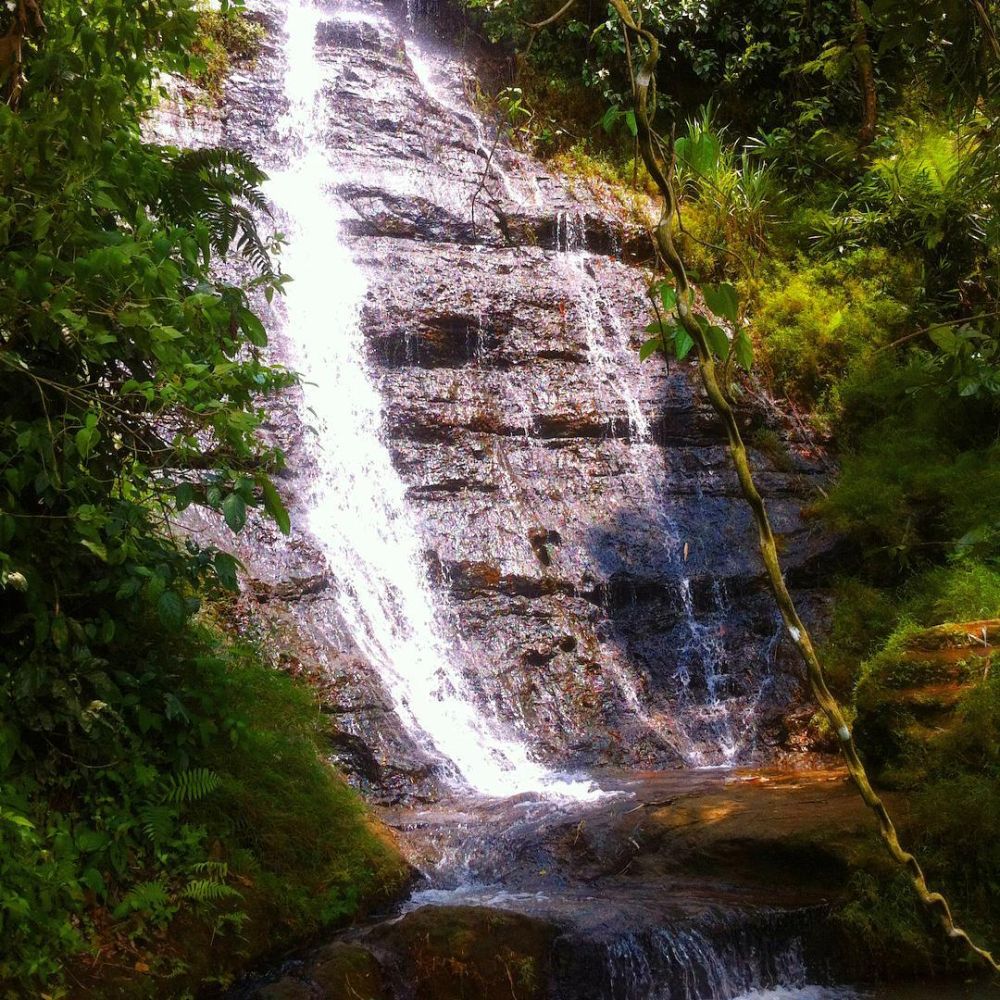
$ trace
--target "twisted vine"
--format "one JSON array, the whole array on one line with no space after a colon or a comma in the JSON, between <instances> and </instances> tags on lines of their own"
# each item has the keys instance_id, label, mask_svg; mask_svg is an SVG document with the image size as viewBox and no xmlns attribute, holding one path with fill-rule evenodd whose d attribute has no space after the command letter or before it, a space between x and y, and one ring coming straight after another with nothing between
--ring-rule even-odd
<instances>
[{"instance_id":1,"label":"twisted vine","mask_svg":"<svg viewBox=\"0 0 1000 1000\"><path fill-rule=\"evenodd\" d=\"M873 788L860 757L843 709L830 691L809 632L802 621L785 582L767 507L755 483L736 416L724 385L728 383L728 368L724 370L724 382L720 382L717 366L704 331L692 309L694 294L682 259L673 242L673 226L678 210L671 157L651 124L650 103L655 107L655 71L659 58L659 44L654 34L637 23L625 0L610 0L636 56L646 53L637 71L635 56L628 59L640 155L661 196L661 214L652 234L657 252L676 283L676 317L695 345L700 375L711 404L725 426L729 448L744 499L752 511L768 582L785 626L806 667L808 679L814 698L837 735L850 778L868 809L875 815L879 836L893 860L905 870L922 905L935 918L948 938L963 946L974 959L999 974L1000 963L955 923L949 904L942 894L930 889L917 858L901 845L897 830L884 804ZM572 0L550 18L528 26L536 32L564 16L572 6Z\"/></svg>"}]
</instances>

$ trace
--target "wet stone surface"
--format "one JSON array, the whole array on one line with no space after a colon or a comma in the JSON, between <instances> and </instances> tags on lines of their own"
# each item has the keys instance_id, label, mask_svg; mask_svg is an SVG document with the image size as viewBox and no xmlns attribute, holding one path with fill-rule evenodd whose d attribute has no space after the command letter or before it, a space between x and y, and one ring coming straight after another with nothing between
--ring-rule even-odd
<instances>
[{"instance_id":1,"label":"wet stone surface","mask_svg":"<svg viewBox=\"0 0 1000 1000\"><path fill-rule=\"evenodd\" d=\"M537 757L561 768L739 762L780 752L790 736L786 719L803 696L798 664L780 631L762 579L753 530L728 463L721 432L688 366L638 361L648 275L621 253L638 239L622 222L569 190L536 163L501 142L489 157L494 138L468 106L464 85L469 70L431 41L415 38L397 8L327 4L315 38L324 73L322 133L344 211L342 236L368 282L360 317L370 370L383 399L383 433L401 477L443 620L464 648L466 678L483 711L528 743ZM322 674L339 759L370 794L386 801L431 796L447 769L395 719L391 694L368 664L338 613L339 576L301 527L289 542L259 527L239 541L239 552L256 580L244 600L262 608L305 671ZM281 9L263 5L256 10L271 32L256 70L234 78L220 124L225 142L251 150L267 169L280 169L300 153L274 140L275 124L284 112ZM823 471L789 441L789 457L780 470L762 453L754 456L792 582L812 580L833 546L799 516ZM316 469L308 416L294 390L273 409L269 431L290 455L283 484L297 525L303 525ZM746 427L779 426L763 409L746 410ZM822 616L822 594L799 593L808 614ZM271 340L282 357L281 304L277 304Z\"/></svg>"}]
</instances>

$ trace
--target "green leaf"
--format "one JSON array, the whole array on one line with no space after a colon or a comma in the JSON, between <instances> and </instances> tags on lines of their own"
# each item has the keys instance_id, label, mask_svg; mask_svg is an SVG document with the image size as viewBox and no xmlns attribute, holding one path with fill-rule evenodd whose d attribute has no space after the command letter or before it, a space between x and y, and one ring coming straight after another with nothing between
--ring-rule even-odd
<instances>
[{"instance_id":1,"label":"green leaf","mask_svg":"<svg viewBox=\"0 0 1000 1000\"><path fill-rule=\"evenodd\" d=\"M89 539L82 539L81 544L104 562L108 561L108 555L106 547L102 544L96 541Z\"/></svg>"},{"instance_id":2,"label":"green leaf","mask_svg":"<svg viewBox=\"0 0 1000 1000\"><path fill-rule=\"evenodd\" d=\"M227 589L234 591L238 590L237 570L241 564L235 557L228 553L219 551L215 554L213 562L216 574L221 584Z\"/></svg>"},{"instance_id":3,"label":"green leaf","mask_svg":"<svg viewBox=\"0 0 1000 1000\"><path fill-rule=\"evenodd\" d=\"M639 355L640 361L644 361L657 352L662 352L664 341L662 334L649 339L642 344L639 351Z\"/></svg>"},{"instance_id":4,"label":"green leaf","mask_svg":"<svg viewBox=\"0 0 1000 1000\"><path fill-rule=\"evenodd\" d=\"M753 363L753 347L746 330L741 329L737 334L733 342L732 349L734 352L737 363L747 371L751 370Z\"/></svg>"},{"instance_id":5,"label":"green leaf","mask_svg":"<svg viewBox=\"0 0 1000 1000\"><path fill-rule=\"evenodd\" d=\"M660 283L659 291L662 304L664 309L669 312L673 311L676 305L677 300L677 296L675 288L667 282Z\"/></svg>"},{"instance_id":6,"label":"green leaf","mask_svg":"<svg viewBox=\"0 0 1000 1000\"><path fill-rule=\"evenodd\" d=\"M222 510L227 526L235 533L239 533L245 525L247 517L246 503L238 493L231 493L222 501Z\"/></svg>"},{"instance_id":7,"label":"green leaf","mask_svg":"<svg viewBox=\"0 0 1000 1000\"><path fill-rule=\"evenodd\" d=\"M165 590L160 594L157 604L158 616L165 627L175 631L180 630L184 623L186 616L184 603L180 595L171 590Z\"/></svg>"},{"instance_id":8,"label":"green leaf","mask_svg":"<svg viewBox=\"0 0 1000 1000\"><path fill-rule=\"evenodd\" d=\"M951 327L941 327L934 330L929 333L930 338L937 347L946 353L951 354L956 354L962 342Z\"/></svg>"},{"instance_id":9,"label":"green leaf","mask_svg":"<svg viewBox=\"0 0 1000 1000\"><path fill-rule=\"evenodd\" d=\"M193 502L194 496L194 492L192 484L188 483L181 483L175 489L175 507L178 512L182 512Z\"/></svg>"},{"instance_id":10,"label":"green leaf","mask_svg":"<svg viewBox=\"0 0 1000 1000\"><path fill-rule=\"evenodd\" d=\"M43 239L48 232L52 219L52 214L44 209L40 209L36 214L34 218L32 233L33 239L37 241Z\"/></svg>"},{"instance_id":11,"label":"green leaf","mask_svg":"<svg viewBox=\"0 0 1000 1000\"><path fill-rule=\"evenodd\" d=\"M677 139L675 143L675 154L680 164L699 176L710 176L714 171L718 163L721 152L721 144L719 139L714 135L708 132L702 132L694 138L684 137Z\"/></svg>"},{"instance_id":12,"label":"green leaf","mask_svg":"<svg viewBox=\"0 0 1000 1000\"><path fill-rule=\"evenodd\" d=\"M262 476L261 483L265 509L275 521L283 534L288 535L290 531L290 517L279 495L270 478Z\"/></svg>"},{"instance_id":13,"label":"green leaf","mask_svg":"<svg viewBox=\"0 0 1000 1000\"><path fill-rule=\"evenodd\" d=\"M53 642L57 649L64 652L68 647L69 643L69 631L67 622L65 616L61 615L56 615L51 619L50 630L50 634Z\"/></svg>"},{"instance_id":14,"label":"green leaf","mask_svg":"<svg viewBox=\"0 0 1000 1000\"><path fill-rule=\"evenodd\" d=\"M717 285L704 284L701 289L707 306L714 314L728 320L733 324L737 323L739 302L736 290L731 284L724 283Z\"/></svg>"},{"instance_id":15,"label":"green leaf","mask_svg":"<svg viewBox=\"0 0 1000 1000\"><path fill-rule=\"evenodd\" d=\"M674 340L676 359L681 362L689 353L694 345L694 341L684 328L677 328L676 335Z\"/></svg>"},{"instance_id":16,"label":"green leaf","mask_svg":"<svg viewBox=\"0 0 1000 1000\"><path fill-rule=\"evenodd\" d=\"M74 439L77 450L81 457L86 458L100 438L100 433L95 426L85 426L76 433Z\"/></svg>"},{"instance_id":17,"label":"green leaf","mask_svg":"<svg viewBox=\"0 0 1000 1000\"><path fill-rule=\"evenodd\" d=\"M106 893L106 885L103 877L99 870L94 868L87 868L82 873L80 877L80 881L100 897L103 898Z\"/></svg>"},{"instance_id":18,"label":"green leaf","mask_svg":"<svg viewBox=\"0 0 1000 1000\"><path fill-rule=\"evenodd\" d=\"M76 832L75 839L76 846L80 851L87 852L92 852L103 849L109 842L110 838L107 833L87 828L82 828Z\"/></svg>"},{"instance_id":19,"label":"green leaf","mask_svg":"<svg viewBox=\"0 0 1000 1000\"><path fill-rule=\"evenodd\" d=\"M730 345L729 340L724 330L720 326L706 324L703 328L706 340L711 351L717 358L724 359L728 356Z\"/></svg>"},{"instance_id":20,"label":"green leaf","mask_svg":"<svg viewBox=\"0 0 1000 1000\"><path fill-rule=\"evenodd\" d=\"M258 317L249 310L244 308L240 310L239 317L240 325L250 343L255 346L262 347L266 345L268 341L266 330Z\"/></svg>"}]
</instances>

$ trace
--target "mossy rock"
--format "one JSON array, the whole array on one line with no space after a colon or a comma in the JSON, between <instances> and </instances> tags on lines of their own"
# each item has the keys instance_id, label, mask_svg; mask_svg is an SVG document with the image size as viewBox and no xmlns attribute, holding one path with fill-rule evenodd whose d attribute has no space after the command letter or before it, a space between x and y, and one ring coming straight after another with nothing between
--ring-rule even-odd
<instances>
[{"instance_id":1,"label":"mossy rock","mask_svg":"<svg viewBox=\"0 0 1000 1000\"><path fill-rule=\"evenodd\" d=\"M313 994L309 986L298 980L288 977L263 987L257 994L258 1000L311 1000Z\"/></svg>"},{"instance_id":2,"label":"mossy rock","mask_svg":"<svg viewBox=\"0 0 1000 1000\"><path fill-rule=\"evenodd\" d=\"M381 966L373 954L361 946L344 943L335 943L322 949L317 953L315 962L310 973L310 978L320 991L320 995L328 1000L339 1000L343 998L370 1000L387 1000L388 996Z\"/></svg>"},{"instance_id":3,"label":"mossy rock","mask_svg":"<svg viewBox=\"0 0 1000 1000\"><path fill-rule=\"evenodd\" d=\"M927 754L954 724L957 706L983 675L990 658L1000 652L1000 619L953 623L923 629L909 628L894 636L880 653L864 664L855 692L856 734L871 770L883 780L892 773L901 774L920 767Z\"/></svg>"},{"instance_id":4,"label":"mossy rock","mask_svg":"<svg viewBox=\"0 0 1000 1000\"><path fill-rule=\"evenodd\" d=\"M558 931L554 925L520 914L479 907L462 906L458 907L425 907L408 914L401 920L379 927L371 940L374 951L384 949L396 956L397 974L411 987L415 1000L539 1000L548 996L551 979L551 945Z\"/></svg>"}]
</instances>

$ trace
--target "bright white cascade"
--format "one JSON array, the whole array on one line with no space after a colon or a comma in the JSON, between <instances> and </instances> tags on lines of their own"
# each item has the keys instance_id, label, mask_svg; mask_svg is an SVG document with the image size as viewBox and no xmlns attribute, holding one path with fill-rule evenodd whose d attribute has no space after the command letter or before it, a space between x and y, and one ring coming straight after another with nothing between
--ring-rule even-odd
<instances>
[{"instance_id":1,"label":"bright white cascade","mask_svg":"<svg viewBox=\"0 0 1000 1000\"><path fill-rule=\"evenodd\" d=\"M484 794L506 796L532 790L576 797L593 795L591 783L563 781L529 758L524 746L500 734L495 724L480 715L460 671L461 651L445 642L425 576L419 542L405 498L405 488L380 437L382 419L380 397L366 371L359 314L366 287L365 277L338 236L343 216L331 190L337 179L321 141L324 68L314 49L320 13L308 0L288 0L285 92L290 106L278 129L289 152L289 167L269 181L267 194L287 220L288 247L282 263L295 280L288 286L286 333L294 366L302 373L304 401L315 428L315 456L319 472L311 495L308 522L339 582L338 607L360 649L378 670L405 724L422 738L427 750L448 759L468 786Z\"/></svg>"}]
</instances>

